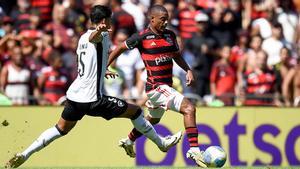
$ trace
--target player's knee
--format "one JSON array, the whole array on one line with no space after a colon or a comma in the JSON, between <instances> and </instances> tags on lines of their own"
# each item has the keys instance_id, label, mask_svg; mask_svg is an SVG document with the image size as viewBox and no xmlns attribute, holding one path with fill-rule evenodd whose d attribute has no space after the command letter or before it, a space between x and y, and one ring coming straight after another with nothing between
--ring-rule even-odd
<instances>
[{"instance_id":1,"label":"player's knee","mask_svg":"<svg viewBox=\"0 0 300 169\"><path fill-rule=\"evenodd\" d=\"M136 111L132 117L129 119L134 120L139 117L142 113L143 112L141 108L139 106Z\"/></svg>"},{"instance_id":2,"label":"player's knee","mask_svg":"<svg viewBox=\"0 0 300 169\"><path fill-rule=\"evenodd\" d=\"M67 134L69 133L67 132L71 131L66 128L62 126L59 126L57 123L55 126L59 133L63 136Z\"/></svg>"},{"instance_id":3,"label":"player's knee","mask_svg":"<svg viewBox=\"0 0 300 169\"><path fill-rule=\"evenodd\" d=\"M185 115L190 115L194 116L196 111L195 105L194 107L192 104L187 104L184 109L183 112Z\"/></svg>"},{"instance_id":4,"label":"player's knee","mask_svg":"<svg viewBox=\"0 0 300 169\"><path fill-rule=\"evenodd\" d=\"M160 122L160 118L151 118L150 120L149 118L150 123L154 125L159 123Z\"/></svg>"}]
</instances>

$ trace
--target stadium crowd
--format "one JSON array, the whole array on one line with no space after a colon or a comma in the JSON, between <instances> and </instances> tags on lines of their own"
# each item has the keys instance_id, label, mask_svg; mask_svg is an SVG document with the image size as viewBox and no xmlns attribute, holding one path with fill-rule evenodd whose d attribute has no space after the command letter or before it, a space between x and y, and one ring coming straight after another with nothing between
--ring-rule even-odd
<instances>
[{"instance_id":1,"label":"stadium crowd","mask_svg":"<svg viewBox=\"0 0 300 169\"><path fill-rule=\"evenodd\" d=\"M89 7L95 4L109 5L113 11L112 21L113 25L111 35L111 49L126 39L135 32L142 30L148 26L147 9L154 4L163 4L169 13L168 29L173 30L177 35L180 49L184 58L193 69L195 76L195 84L191 87L185 87L185 73L175 65L173 70L174 76L174 88L182 92L188 97L197 101L197 103L212 106L234 105L285 106L300 106L300 1L296 0L11 0L9 1L0 1L0 89L3 97L7 96L13 105L60 105L65 99L65 93L70 83L77 75L77 56L76 51L78 38L86 29L90 23L88 17ZM145 104L144 84L146 80L144 66L138 50L134 49L124 53L112 64L110 69L119 73L119 79L108 79L105 83L105 91L111 96L123 96L126 100L140 104Z\"/></svg>"}]
</instances>

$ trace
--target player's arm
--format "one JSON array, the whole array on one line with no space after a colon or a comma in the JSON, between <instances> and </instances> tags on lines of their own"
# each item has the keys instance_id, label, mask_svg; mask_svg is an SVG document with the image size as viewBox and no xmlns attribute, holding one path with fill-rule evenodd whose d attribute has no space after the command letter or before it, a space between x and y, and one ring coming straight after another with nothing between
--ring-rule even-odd
<instances>
[{"instance_id":1,"label":"player's arm","mask_svg":"<svg viewBox=\"0 0 300 169\"><path fill-rule=\"evenodd\" d=\"M179 66L185 71L187 72L186 77L186 85L189 86L194 82L194 77L192 71L186 62L182 57L180 53L179 52L175 55L177 56L173 58L174 60L178 65Z\"/></svg>"},{"instance_id":2,"label":"player's arm","mask_svg":"<svg viewBox=\"0 0 300 169\"><path fill-rule=\"evenodd\" d=\"M108 31L109 32L112 30L110 29L109 29L105 23L106 22L102 22L95 28L97 29L93 32L91 34L89 37L89 42L93 43L97 43L101 42L103 38L101 33L104 32Z\"/></svg>"},{"instance_id":3,"label":"player's arm","mask_svg":"<svg viewBox=\"0 0 300 169\"><path fill-rule=\"evenodd\" d=\"M119 45L110 53L107 66L108 68L114 60L125 51L128 49L125 44L125 43L126 42L122 43Z\"/></svg>"},{"instance_id":4,"label":"player's arm","mask_svg":"<svg viewBox=\"0 0 300 169\"><path fill-rule=\"evenodd\" d=\"M117 49L115 49L111 52L109 56L108 63L107 67L109 67L110 64L120 55L125 51L128 49L133 49L138 46L140 42L140 38L138 34L139 33L136 33L134 34L123 43L122 43L115 48Z\"/></svg>"}]
</instances>

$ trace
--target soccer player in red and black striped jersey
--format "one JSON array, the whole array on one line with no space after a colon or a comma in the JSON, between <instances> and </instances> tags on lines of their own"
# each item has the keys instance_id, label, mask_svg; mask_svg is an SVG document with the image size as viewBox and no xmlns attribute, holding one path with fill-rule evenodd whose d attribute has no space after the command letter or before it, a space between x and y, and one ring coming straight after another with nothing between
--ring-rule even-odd
<instances>
[{"instance_id":1,"label":"soccer player in red and black striped jersey","mask_svg":"<svg viewBox=\"0 0 300 169\"><path fill-rule=\"evenodd\" d=\"M152 124L156 124L159 122L165 111L169 109L183 114L184 118L184 124L188 138L190 148L187 153L187 157L195 161L200 167L206 167L206 166L199 148L198 141L198 131L196 126L195 115L196 110L192 103L179 92L172 88L172 75L173 60L183 69L187 72L186 77L186 85L190 85L194 80L193 73L187 64L181 56L176 39L176 35L170 30L166 29L168 18L168 12L162 5L154 5L149 11L148 17L149 15L150 24L148 28L143 31L134 34L128 39L120 45L110 54L108 64L109 65L123 52L128 49L138 48L141 54L147 73L146 91L148 98L147 104L149 109L149 114L147 118ZM133 144L136 139L142 135L142 134L135 129L133 129L128 136L128 138L120 140L120 146L124 148L127 154L131 157L135 157L135 153L133 149Z\"/></svg>"}]
</instances>

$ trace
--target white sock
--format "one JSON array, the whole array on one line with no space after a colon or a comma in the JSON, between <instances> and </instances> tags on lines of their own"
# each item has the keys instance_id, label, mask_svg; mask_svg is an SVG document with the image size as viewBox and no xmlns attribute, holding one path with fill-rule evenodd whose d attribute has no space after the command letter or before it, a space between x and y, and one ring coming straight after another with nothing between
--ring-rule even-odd
<instances>
[{"instance_id":1,"label":"white sock","mask_svg":"<svg viewBox=\"0 0 300 169\"><path fill-rule=\"evenodd\" d=\"M196 152L200 153L201 152L199 148L200 147L190 147L190 150L194 151L192 152Z\"/></svg>"},{"instance_id":2,"label":"white sock","mask_svg":"<svg viewBox=\"0 0 300 169\"><path fill-rule=\"evenodd\" d=\"M140 115L140 116L133 120L131 120L135 128L144 135L151 140L158 146L161 147L163 146L163 142L162 138L158 135L156 131L153 127L149 121L144 118L143 114Z\"/></svg>"},{"instance_id":3,"label":"white sock","mask_svg":"<svg viewBox=\"0 0 300 169\"><path fill-rule=\"evenodd\" d=\"M23 155L27 158L28 158L34 153L42 149L48 145L53 141L58 138L62 136L61 134L56 127L53 127L46 130L30 145L26 150L21 153Z\"/></svg>"}]
</instances>

